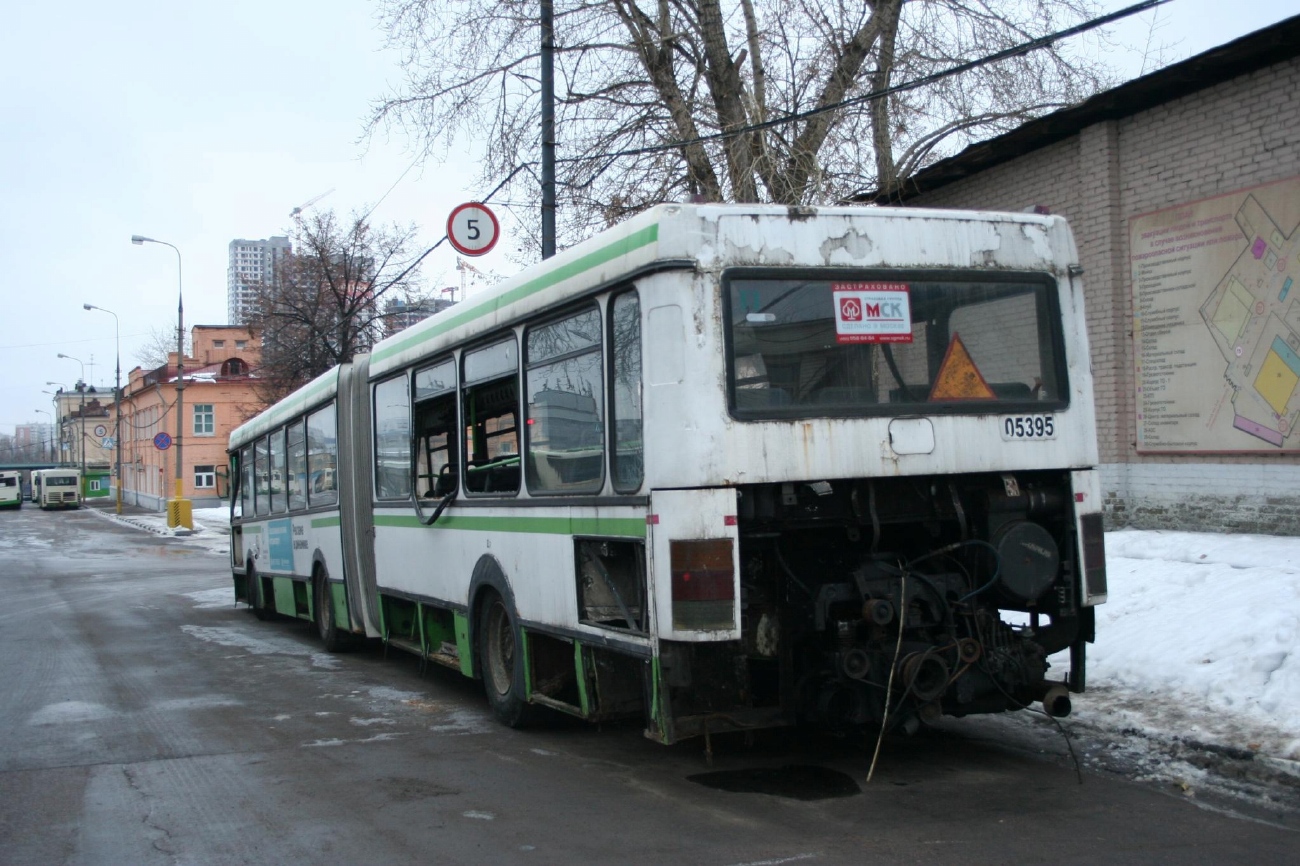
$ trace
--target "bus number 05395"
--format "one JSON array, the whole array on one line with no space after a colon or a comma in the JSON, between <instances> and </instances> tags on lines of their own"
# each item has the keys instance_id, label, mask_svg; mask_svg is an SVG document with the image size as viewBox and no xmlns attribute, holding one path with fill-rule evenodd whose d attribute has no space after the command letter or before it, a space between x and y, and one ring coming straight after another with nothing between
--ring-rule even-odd
<instances>
[{"instance_id":1,"label":"bus number 05395","mask_svg":"<svg viewBox=\"0 0 1300 866\"><path fill-rule=\"evenodd\" d=\"M1054 416L1050 414L1035 414L1031 415L1003 416L1001 427L1001 436L1006 441L1010 441L1031 439L1035 440L1054 439L1056 435Z\"/></svg>"}]
</instances>

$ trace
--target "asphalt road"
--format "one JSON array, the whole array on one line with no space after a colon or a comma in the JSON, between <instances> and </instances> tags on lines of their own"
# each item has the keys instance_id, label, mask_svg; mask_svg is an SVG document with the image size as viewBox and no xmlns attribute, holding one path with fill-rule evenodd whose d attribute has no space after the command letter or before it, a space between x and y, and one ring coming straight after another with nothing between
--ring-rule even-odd
<instances>
[{"instance_id":1,"label":"asphalt road","mask_svg":"<svg viewBox=\"0 0 1300 866\"><path fill-rule=\"evenodd\" d=\"M412 657L385 658L378 646L334 657L319 650L311 625L286 621L260 622L232 604L225 558L113 524L87 512L45 513L29 508L0 517L0 862L7 864L278 864L355 863L523 864L1205 863L1296 863L1300 834L1282 824L1233 815L1158 787L1087 771L1080 786L1062 748L1046 748L1040 739L1004 743L1004 726L957 723L912 738L886 739L874 781L865 783L873 743L796 734L715 740L711 768L698 741L668 748L647 742L636 725L596 727L557 718L536 729L515 732L493 723L478 685L438 668L422 675Z\"/></svg>"}]
</instances>

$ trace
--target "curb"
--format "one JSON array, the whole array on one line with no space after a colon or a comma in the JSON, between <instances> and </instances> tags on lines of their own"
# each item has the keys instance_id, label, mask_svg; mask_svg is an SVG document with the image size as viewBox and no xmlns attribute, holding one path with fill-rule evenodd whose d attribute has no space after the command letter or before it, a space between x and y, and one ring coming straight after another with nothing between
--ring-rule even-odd
<instances>
[{"instance_id":1,"label":"curb","mask_svg":"<svg viewBox=\"0 0 1300 866\"><path fill-rule=\"evenodd\" d=\"M129 515L119 515L92 508L88 510L111 522L124 526L145 531L163 537L183 538L196 536L211 532L207 527L197 523L193 530L180 527L173 528L159 525L152 521L139 518Z\"/></svg>"}]
</instances>

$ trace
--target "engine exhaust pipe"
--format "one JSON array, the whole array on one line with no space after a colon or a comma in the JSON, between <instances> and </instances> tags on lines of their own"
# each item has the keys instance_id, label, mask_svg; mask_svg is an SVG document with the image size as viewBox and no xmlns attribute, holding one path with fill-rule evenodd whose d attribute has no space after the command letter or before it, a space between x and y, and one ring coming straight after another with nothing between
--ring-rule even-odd
<instances>
[{"instance_id":1,"label":"engine exhaust pipe","mask_svg":"<svg viewBox=\"0 0 1300 866\"><path fill-rule=\"evenodd\" d=\"M1071 713L1072 707L1068 689L1063 684L1056 684L1047 689L1041 699L1042 706L1045 713L1051 717L1060 718L1066 717Z\"/></svg>"}]
</instances>

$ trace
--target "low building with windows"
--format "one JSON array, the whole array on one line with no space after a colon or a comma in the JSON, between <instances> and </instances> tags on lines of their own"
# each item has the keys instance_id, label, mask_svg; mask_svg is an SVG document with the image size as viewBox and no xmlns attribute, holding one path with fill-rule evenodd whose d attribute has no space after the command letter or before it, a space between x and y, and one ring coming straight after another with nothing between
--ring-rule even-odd
<instances>
[{"instance_id":1,"label":"low building with windows","mask_svg":"<svg viewBox=\"0 0 1300 866\"><path fill-rule=\"evenodd\" d=\"M226 447L230 432L264 407L257 391L261 341L258 331L245 327L200 325L192 328L192 355L183 359L184 391L179 430L177 423L177 353L170 353L166 364L151 370L135 369L130 372L122 398L122 452L124 502L161 510L168 499L175 497L177 470L177 443L181 444L181 493L197 508L218 505L228 493Z\"/></svg>"},{"instance_id":2,"label":"low building with windows","mask_svg":"<svg viewBox=\"0 0 1300 866\"><path fill-rule=\"evenodd\" d=\"M86 500L110 496L112 453L112 438L115 425L113 391L99 391L93 386L79 387L72 389L59 389L54 398L57 426L51 446L53 459L62 466L76 469L82 473L82 495Z\"/></svg>"}]
</instances>

